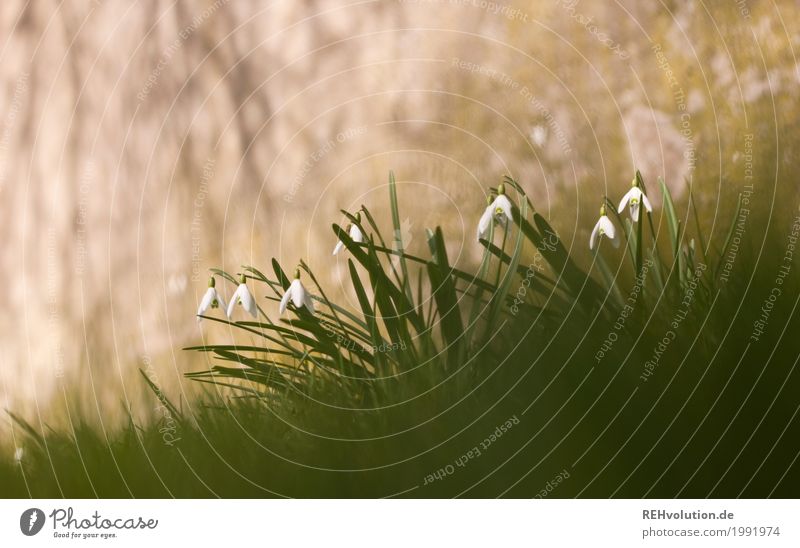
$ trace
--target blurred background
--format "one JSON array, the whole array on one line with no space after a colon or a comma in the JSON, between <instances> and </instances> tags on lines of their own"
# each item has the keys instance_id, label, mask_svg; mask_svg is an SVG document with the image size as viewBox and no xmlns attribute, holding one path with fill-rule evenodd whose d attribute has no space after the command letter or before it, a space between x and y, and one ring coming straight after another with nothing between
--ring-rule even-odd
<instances>
[{"instance_id":1,"label":"blurred background","mask_svg":"<svg viewBox=\"0 0 800 548\"><path fill-rule=\"evenodd\" d=\"M50 424L66 423L72 416L105 423L122 420L127 406L138 416L152 414L154 403L137 371L142 368L176 400L197 389L181 375L207 366L181 347L226 335L221 328L197 323L193 317L212 266L236 272L243 263L267 269L273 256L288 270L303 257L332 296L348 302L346 261L330 256L335 242L330 225L366 203L389 228L386 185L390 168L397 173L405 239L413 252L424 248L424 228L442 224L453 256L466 267L480 256L473 235L489 189L508 173L518 179L575 252L588 258L587 241L603 196L621 197L638 167L650 185L663 176L685 216L690 185L709 238L724 238L739 192L753 184L753 204L776 223L792 214L800 191L789 170L797 167L799 6L795 1L679 1L297 0L104 0L72 2L5 0L0 7L0 203L4 312L0 318L0 404L25 416L40 414ZM769 225L749 229L754 249L769 234ZM224 296L235 289L220 281Z\"/></svg>"}]
</instances>

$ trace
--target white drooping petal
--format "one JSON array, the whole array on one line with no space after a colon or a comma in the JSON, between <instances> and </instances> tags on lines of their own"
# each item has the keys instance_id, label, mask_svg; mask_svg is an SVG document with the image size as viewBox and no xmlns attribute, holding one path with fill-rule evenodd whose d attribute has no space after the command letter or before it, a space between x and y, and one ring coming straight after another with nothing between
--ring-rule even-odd
<instances>
[{"instance_id":1,"label":"white drooping petal","mask_svg":"<svg viewBox=\"0 0 800 548\"><path fill-rule=\"evenodd\" d=\"M300 308L304 303L306 291L299 279L294 279L291 284L289 291L291 294L291 298L292 302L296 308Z\"/></svg>"},{"instance_id":2,"label":"white drooping petal","mask_svg":"<svg viewBox=\"0 0 800 548\"><path fill-rule=\"evenodd\" d=\"M638 222L639 218L640 203L636 202L631 202L630 207L630 212L631 218L634 223Z\"/></svg>"},{"instance_id":3,"label":"white drooping petal","mask_svg":"<svg viewBox=\"0 0 800 548\"><path fill-rule=\"evenodd\" d=\"M643 194L641 190L637 187L633 187L629 193L631 194L630 199L630 212L633 222L638 222L641 203Z\"/></svg>"},{"instance_id":4,"label":"white drooping petal","mask_svg":"<svg viewBox=\"0 0 800 548\"><path fill-rule=\"evenodd\" d=\"M598 221L594 227L590 237L590 241L589 244L590 250L593 250L596 244L599 233L600 227L600 220L598 220Z\"/></svg>"},{"instance_id":5,"label":"white drooping petal","mask_svg":"<svg viewBox=\"0 0 800 548\"><path fill-rule=\"evenodd\" d=\"M493 204L488 206L487 206L479 221L477 231L477 239L479 242L481 238L485 238L487 234L492 218L494 212L494 208Z\"/></svg>"},{"instance_id":6,"label":"white drooping petal","mask_svg":"<svg viewBox=\"0 0 800 548\"><path fill-rule=\"evenodd\" d=\"M607 216L602 215L598 222L599 227L603 234L613 241L616 237L616 231L615 227L611 221Z\"/></svg>"},{"instance_id":7,"label":"white drooping petal","mask_svg":"<svg viewBox=\"0 0 800 548\"><path fill-rule=\"evenodd\" d=\"M242 291L241 302L244 309L252 316L256 319L258 312L255 300L246 285L242 284Z\"/></svg>"},{"instance_id":8,"label":"white drooping petal","mask_svg":"<svg viewBox=\"0 0 800 548\"><path fill-rule=\"evenodd\" d=\"M285 293L281 300L279 308L280 315L284 313L288 304L289 300L291 296L291 285L290 287Z\"/></svg>"},{"instance_id":9,"label":"white drooping petal","mask_svg":"<svg viewBox=\"0 0 800 548\"><path fill-rule=\"evenodd\" d=\"M638 222L642 202L648 212L652 211L651 203L647 197L639 187L634 186L626 194L621 201L618 208L618 212L622 213L626 205L629 205L630 214L633 222Z\"/></svg>"},{"instance_id":10,"label":"white drooping petal","mask_svg":"<svg viewBox=\"0 0 800 548\"><path fill-rule=\"evenodd\" d=\"M614 247L618 247L618 241L616 238L616 231L615 227L611 221L606 215L602 215L595 226L590 237L590 249L594 249L600 236L604 236L608 238Z\"/></svg>"},{"instance_id":11,"label":"white drooping petal","mask_svg":"<svg viewBox=\"0 0 800 548\"><path fill-rule=\"evenodd\" d=\"M226 310L226 304L223 298L222 297L216 289L214 290L215 294L218 305L222 310Z\"/></svg>"},{"instance_id":12,"label":"white drooping petal","mask_svg":"<svg viewBox=\"0 0 800 548\"><path fill-rule=\"evenodd\" d=\"M644 204L645 208L648 212L652 212L652 207L650 202L646 195L642 193L642 203Z\"/></svg>"},{"instance_id":13,"label":"white drooping petal","mask_svg":"<svg viewBox=\"0 0 800 548\"><path fill-rule=\"evenodd\" d=\"M356 243L361 243L364 241L364 237L361 231L356 224L352 224L348 232L351 239ZM343 242L340 240L336 245L333 252L333 255L336 255L345 247Z\"/></svg>"},{"instance_id":14,"label":"white drooping petal","mask_svg":"<svg viewBox=\"0 0 800 548\"><path fill-rule=\"evenodd\" d=\"M241 286L239 286L234 293L228 305L227 309L226 314L229 319L231 318L233 314L234 308L238 300Z\"/></svg>"},{"instance_id":15,"label":"white drooping petal","mask_svg":"<svg viewBox=\"0 0 800 548\"><path fill-rule=\"evenodd\" d=\"M605 236L609 239L615 249L619 246L619 241L616 237L616 229L614 225L608 217L604 215L598 222L600 225L600 229Z\"/></svg>"},{"instance_id":16,"label":"white drooping petal","mask_svg":"<svg viewBox=\"0 0 800 548\"><path fill-rule=\"evenodd\" d=\"M224 301L220 295L219 295L214 287L209 287L204 295L198 308L197 315L198 316L197 321L200 322L202 321L201 315L205 314L208 309L213 307L214 301L224 310L226 306Z\"/></svg>"},{"instance_id":17,"label":"white drooping petal","mask_svg":"<svg viewBox=\"0 0 800 548\"><path fill-rule=\"evenodd\" d=\"M281 314L284 313L290 300L297 309L305 306L309 312L313 313L315 310L311 296L307 291L299 279L294 279L285 293L281 301L279 309Z\"/></svg>"},{"instance_id":18,"label":"white drooping petal","mask_svg":"<svg viewBox=\"0 0 800 548\"><path fill-rule=\"evenodd\" d=\"M350 229L349 235L354 242L358 243L362 243L364 240L363 234L357 225L353 224Z\"/></svg>"},{"instance_id":19,"label":"white drooping petal","mask_svg":"<svg viewBox=\"0 0 800 548\"><path fill-rule=\"evenodd\" d=\"M509 221L513 221L512 210L512 205L509 199L503 194L497 196L493 203L493 207L495 211L499 209L502 213Z\"/></svg>"},{"instance_id":20,"label":"white drooping petal","mask_svg":"<svg viewBox=\"0 0 800 548\"><path fill-rule=\"evenodd\" d=\"M203 297L201 301L197 311L197 315L199 316L209 309L215 297L215 288L209 287ZM198 318L198 321L201 321L201 318Z\"/></svg>"},{"instance_id":21,"label":"white drooping petal","mask_svg":"<svg viewBox=\"0 0 800 548\"><path fill-rule=\"evenodd\" d=\"M620 202L618 208L618 213L622 213L628 204L630 200L638 189L639 188L633 187L623 196Z\"/></svg>"},{"instance_id":22,"label":"white drooping petal","mask_svg":"<svg viewBox=\"0 0 800 548\"><path fill-rule=\"evenodd\" d=\"M241 303L244 309L254 317L257 317L257 307L254 298L245 284L240 284L230 301L227 308L227 316L231 319L236 304Z\"/></svg>"}]
</instances>

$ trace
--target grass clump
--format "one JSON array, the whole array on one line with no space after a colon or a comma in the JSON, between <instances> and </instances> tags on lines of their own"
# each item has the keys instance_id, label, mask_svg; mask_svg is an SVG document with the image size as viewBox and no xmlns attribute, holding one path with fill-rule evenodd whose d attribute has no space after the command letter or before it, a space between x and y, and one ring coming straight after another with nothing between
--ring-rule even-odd
<instances>
[{"instance_id":1,"label":"grass clump","mask_svg":"<svg viewBox=\"0 0 800 548\"><path fill-rule=\"evenodd\" d=\"M537 211L518 182L508 176L491 193L486 230L478 232L483 255L474 273L452 264L441 228L427 230L428 257L404 251L394 176L389 175L393 238L386 239L367 206L354 214L343 212L351 227L331 226L343 245L357 310L331 302L308 264L297 265L303 293L276 322L269 318L288 292L300 291L275 259L268 274L253 266L242 267L241 278L217 269L212 274L255 294L255 319L236 319L203 313L202 319L227 329L230 340L186 348L210 356L213 367L186 375L208 386L207 398L179 410L154 386L171 420L107 433L79 425L69 433L42 433L16 418L27 433L27 455L18 463L0 463L10 494L20 496L183 497L346 496L536 496L553 476L569 477L552 496L696 497L795 496L797 440L796 408L798 339L787 334L797 328L796 307L800 293L796 275L780 278L781 297L771 304L769 328L754 338L758 309L768 300L791 239L772 238L757 260L743 255L739 263L747 275L721 277L739 211L722 241L705 239L691 197L683 219L662 180L657 183L662 209L632 208L633 219L607 198L602 204L616 230L606 230L591 253L566 244L554 227ZM637 172L632 185L643 204L652 191ZM613 252L606 244L624 240L621 251Z\"/></svg>"}]
</instances>

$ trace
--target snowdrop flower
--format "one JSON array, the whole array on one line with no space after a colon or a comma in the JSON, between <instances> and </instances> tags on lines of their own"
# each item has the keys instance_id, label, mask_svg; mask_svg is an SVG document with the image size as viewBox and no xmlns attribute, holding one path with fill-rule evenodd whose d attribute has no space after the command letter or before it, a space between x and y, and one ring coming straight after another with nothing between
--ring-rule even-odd
<instances>
[{"instance_id":1,"label":"snowdrop flower","mask_svg":"<svg viewBox=\"0 0 800 548\"><path fill-rule=\"evenodd\" d=\"M501 183L498 187L498 196L492 201L490 201L480 219L477 230L477 237L478 241L487 236L490 225L493 218L501 226L505 228L509 220L513 222L512 209L512 205L509 199L505 195L505 185Z\"/></svg>"},{"instance_id":2,"label":"snowdrop flower","mask_svg":"<svg viewBox=\"0 0 800 548\"><path fill-rule=\"evenodd\" d=\"M618 247L619 242L616 238L616 231L614 225L606 215L605 205L602 205L600 211L600 217L591 234L589 245L591 251L594 249L600 236L606 236L611 242L614 247Z\"/></svg>"},{"instance_id":3,"label":"snowdrop flower","mask_svg":"<svg viewBox=\"0 0 800 548\"><path fill-rule=\"evenodd\" d=\"M240 274L239 281L239 285L229 303L227 309L227 314L228 318L231 318L233 314L234 308L237 303L241 304L248 313L255 318L257 318L258 311L255 300L248 288L245 282L246 278L244 274Z\"/></svg>"},{"instance_id":4,"label":"snowdrop flower","mask_svg":"<svg viewBox=\"0 0 800 548\"><path fill-rule=\"evenodd\" d=\"M209 279L208 288L201 302L197 311L197 319L198 323L202 321L202 317L209 308L214 309L221 307L224 311L226 305L222 297L218 293L215 288L215 279L213 276Z\"/></svg>"},{"instance_id":5,"label":"snowdrop flower","mask_svg":"<svg viewBox=\"0 0 800 548\"><path fill-rule=\"evenodd\" d=\"M17 447L15 450L14 455L14 459L16 463L21 463L22 460L24 456L24 451L23 447Z\"/></svg>"},{"instance_id":6,"label":"snowdrop flower","mask_svg":"<svg viewBox=\"0 0 800 548\"><path fill-rule=\"evenodd\" d=\"M357 243L361 243L364 241L364 237L361 231L357 225L351 222L347 229L349 235L352 240ZM334 256L338 254L344 247L344 243L342 241L338 241L333 251ZM360 224L361 217L360 213L356 213L356 219Z\"/></svg>"},{"instance_id":7,"label":"snowdrop flower","mask_svg":"<svg viewBox=\"0 0 800 548\"><path fill-rule=\"evenodd\" d=\"M311 297L300 280L300 272L298 268L295 272L295 276L288 289L281 300L279 310L281 315L284 313L290 300L298 310L303 306L311 313L315 313L314 305Z\"/></svg>"},{"instance_id":8,"label":"snowdrop flower","mask_svg":"<svg viewBox=\"0 0 800 548\"><path fill-rule=\"evenodd\" d=\"M647 197L638 186L636 178L634 178L631 189L625 194L620 203L618 209L618 213L622 213L627 204L630 210L630 214L633 222L637 222L639 218L640 203L643 203L648 212L652 212L652 207Z\"/></svg>"}]
</instances>

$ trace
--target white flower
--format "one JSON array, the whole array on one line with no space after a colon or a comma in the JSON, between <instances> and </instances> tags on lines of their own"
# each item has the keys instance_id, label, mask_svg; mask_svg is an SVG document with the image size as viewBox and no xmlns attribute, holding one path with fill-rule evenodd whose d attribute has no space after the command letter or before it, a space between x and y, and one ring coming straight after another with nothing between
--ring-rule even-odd
<instances>
[{"instance_id":1,"label":"white flower","mask_svg":"<svg viewBox=\"0 0 800 548\"><path fill-rule=\"evenodd\" d=\"M299 269L295 271L295 278L291 283L288 289L281 300L279 310L281 315L284 313L290 300L298 310L304 305L310 313L314 313L315 311L314 305L311 296L307 291L300 280L300 274Z\"/></svg>"},{"instance_id":2,"label":"white flower","mask_svg":"<svg viewBox=\"0 0 800 548\"><path fill-rule=\"evenodd\" d=\"M15 462L20 463L22 460L24 456L24 451L23 447L17 447L15 450L14 454L14 458Z\"/></svg>"},{"instance_id":3,"label":"white flower","mask_svg":"<svg viewBox=\"0 0 800 548\"><path fill-rule=\"evenodd\" d=\"M504 194L504 184L498 186L498 196L488 204L484 212L479 221L477 232L477 237L478 241L487 236L490 225L493 218L501 226L505 228L508 221L513 222L512 209L512 205L510 201Z\"/></svg>"},{"instance_id":4,"label":"white flower","mask_svg":"<svg viewBox=\"0 0 800 548\"><path fill-rule=\"evenodd\" d=\"M632 188L627 192L620 202L618 209L618 213L622 213L626 206L629 205L630 213L633 222L637 222L639 218L640 203L643 203L648 212L652 212L652 207L647 197L636 184L636 180L634 179Z\"/></svg>"},{"instance_id":5,"label":"white flower","mask_svg":"<svg viewBox=\"0 0 800 548\"><path fill-rule=\"evenodd\" d=\"M219 295L215 288L215 281L214 277L210 277L208 285L208 288L201 302L197 311L197 319L198 323L202 321L201 315L204 315L209 308L214 309L220 307L224 310L226 306L224 299Z\"/></svg>"},{"instance_id":6,"label":"white flower","mask_svg":"<svg viewBox=\"0 0 800 548\"><path fill-rule=\"evenodd\" d=\"M361 243L364 241L364 237L361 231L357 225L353 223L349 225L348 229L348 233L350 237L353 241L357 243ZM337 255L344 247L344 243L342 241L338 241L333 251L333 255ZM356 213L356 218L360 223L360 213Z\"/></svg>"},{"instance_id":7,"label":"white flower","mask_svg":"<svg viewBox=\"0 0 800 548\"><path fill-rule=\"evenodd\" d=\"M240 283L230 301L227 308L227 314L228 318L232 317L235 305L238 303L242 305L245 310L255 318L257 318L258 311L255 300L245 283L246 277L242 274L239 279Z\"/></svg>"},{"instance_id":8,"label":"white flower","mask_svg":"<svg viewBox=\"0 0 800 548\"><path fill-rule=\"evenodd\" d=\"M614 226L610 219L605 215L605 208L603 205L600 212L601 215L591 234L589 245L591 251L594 249L597 243L599 237L603 236L607 237L615 248L619 246L619 242L616 238L616 231Z\"/></svg>"}]
</instances>

